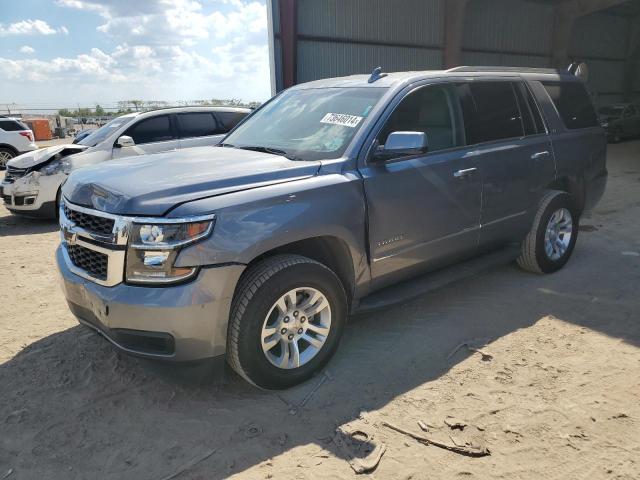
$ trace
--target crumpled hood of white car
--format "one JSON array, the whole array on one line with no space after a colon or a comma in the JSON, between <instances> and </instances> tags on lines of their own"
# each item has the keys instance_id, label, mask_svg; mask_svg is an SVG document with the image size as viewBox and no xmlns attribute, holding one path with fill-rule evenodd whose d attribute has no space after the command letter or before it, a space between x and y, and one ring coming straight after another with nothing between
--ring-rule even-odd
<instances>
[{"instance_id":1,"label":"crumpled hood of white car","mask_svg":"<svg viewBox=\"0 0 640 480\"><path fill-rule=\"evenodd\" d=\"M33 168L33 167L46 162L58 154L66 150L68 151L62 156L66 156L86 150L89 147L75 144L66 144L64 145L60 145L48 147L22 154L10 160L7 164L8 166L21 169Z\"/></svg>"}]
</instances>

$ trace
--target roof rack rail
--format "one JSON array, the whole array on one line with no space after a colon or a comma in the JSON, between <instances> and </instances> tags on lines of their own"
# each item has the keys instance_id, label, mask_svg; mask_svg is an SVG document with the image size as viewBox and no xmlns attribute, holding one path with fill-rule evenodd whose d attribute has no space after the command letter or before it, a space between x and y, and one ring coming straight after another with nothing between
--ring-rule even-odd
<instances>
[{"instance_id":1,"label":"roof rack rail","mask_svg":"<svg viewBox=\"0 0 640 480\"><path fill-rule=\"evenodd\" d=\"M459 66L447 70L447 72L515 72L553 74L567 74L567 70L562 70L550 68L517 67L495 66Z\"/></svg>"}]
</instances>

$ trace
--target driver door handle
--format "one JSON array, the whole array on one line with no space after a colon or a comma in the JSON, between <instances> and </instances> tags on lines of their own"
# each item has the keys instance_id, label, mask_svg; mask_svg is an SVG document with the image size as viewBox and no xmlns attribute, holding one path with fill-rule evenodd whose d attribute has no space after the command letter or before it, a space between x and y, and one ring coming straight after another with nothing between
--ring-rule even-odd
<instances>
[{"instance_id":1,"label":"driver door handle","mask_svg":"<svg viewBox=\"0 0 640 480\"><path fill-rule=\"evenodd\" d=\"M462 178L472 174L476 172L478 168L474 167L473 168L469 168L460 170L454 172L453 175L456 178Z\"/></svg>"},{"instance_id":2,"label":"driver door handle","mask_svg":"<svg viewBox=\"0 0 640 480\"><path fill-rule=\"evenodd\" d=\"M534 153L531 157L532 160L538 160L543 157L547 156L550 154L549 151L542 151L540 152Z\"/></svg>"}]
</instances>

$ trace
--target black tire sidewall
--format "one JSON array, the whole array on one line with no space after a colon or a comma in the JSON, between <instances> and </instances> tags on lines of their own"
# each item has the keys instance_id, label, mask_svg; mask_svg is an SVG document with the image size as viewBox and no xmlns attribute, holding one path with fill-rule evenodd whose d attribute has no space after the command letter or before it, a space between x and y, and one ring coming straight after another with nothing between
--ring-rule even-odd
<instances>
[{"instance_id":1,"label":"black tire sidewall","mask_svg":"<svg viewBox=\"0 0 640 480\"><path fill-rule=\"evenodd\" d=\"M577 214L577 210L569 195L564 193L558 195L551 200L547 206L543 214L537 227L536 238L536 259L539 266L543 273L552 273L562 268L567 262L571 256L577 240L579 228L579 217ZM566 208L570 213L572 217L572 234L570 242L565 254L557 260L553 260L548 257L545 251L545 236L546 230L549 220L554 212L561 208Z\"/></svg>"},{"instance_id":2,"label":"black tire sidewall","mask_svg":"<svg viewBox=\"0 0 640 480\"><path fill-rule=\"evenodd\" d=\"M339 280L332 271L314 262L293 265L276 273L258 289L249 302L241 320L238 342L238 356L243 370L257 386L268 389L282 389L295 385L311 377L326 364L336 351L346 322L347 310L346 296ZM265 317L278 298L294 288L310 287L318 290L326 296L331 309L331 327L329 335L323 347L313 359L299 368L287 370L277 368L269 362L262 351L260 335Z\"/></svg>"}]
</instances>

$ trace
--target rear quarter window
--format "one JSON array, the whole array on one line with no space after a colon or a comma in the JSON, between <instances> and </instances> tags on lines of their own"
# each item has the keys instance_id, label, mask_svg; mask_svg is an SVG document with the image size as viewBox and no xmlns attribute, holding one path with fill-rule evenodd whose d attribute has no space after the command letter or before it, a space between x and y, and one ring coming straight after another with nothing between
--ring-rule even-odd
<instances>
[{"instance_id":1,"label":"rear quarter window","mask_svg":"<svg viewBox=\"0 0 640 480\"><path fill-rule=\"evenodd\" d=\"M579 82L542 82L543 85L553 102L566 128L571 130L594 127L598 126L598 117L584 85Z\"/></svg>"}]
</instances>

